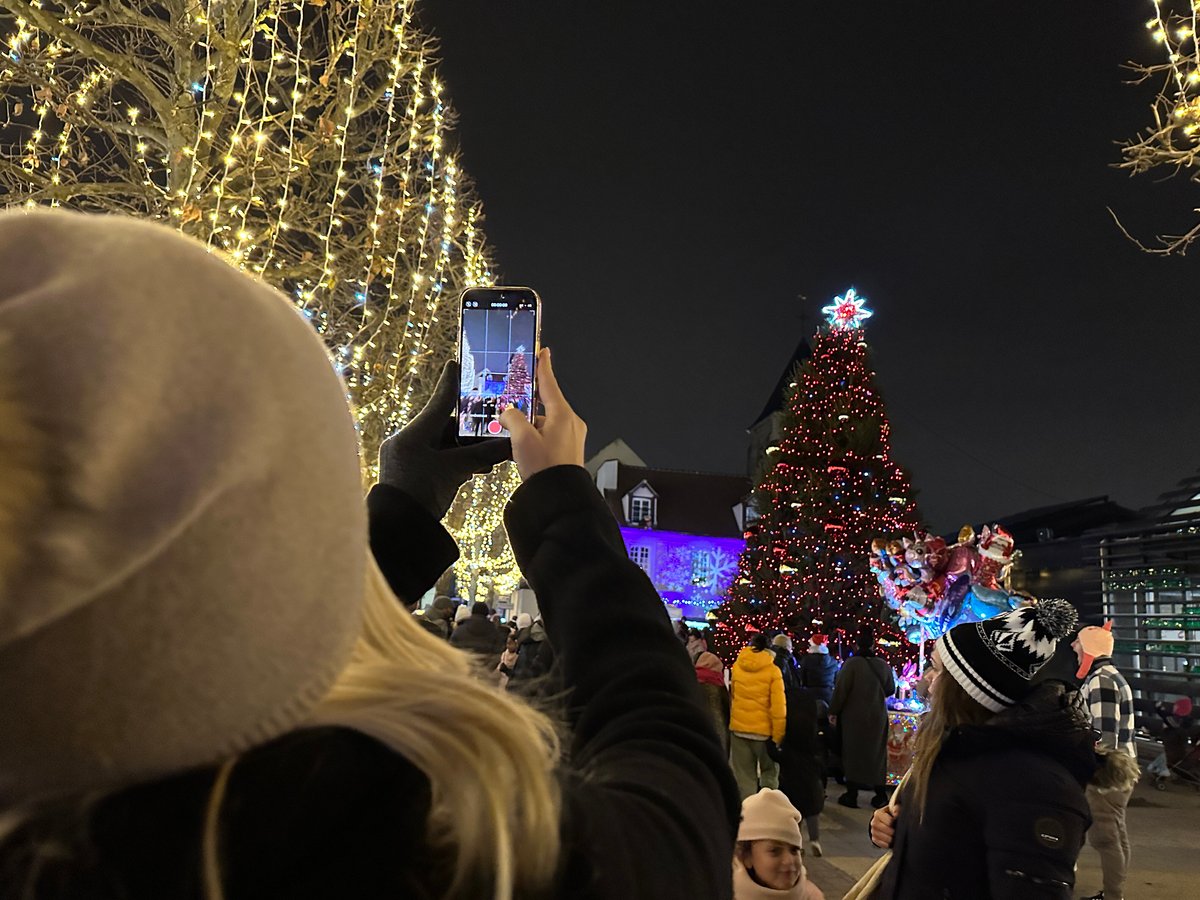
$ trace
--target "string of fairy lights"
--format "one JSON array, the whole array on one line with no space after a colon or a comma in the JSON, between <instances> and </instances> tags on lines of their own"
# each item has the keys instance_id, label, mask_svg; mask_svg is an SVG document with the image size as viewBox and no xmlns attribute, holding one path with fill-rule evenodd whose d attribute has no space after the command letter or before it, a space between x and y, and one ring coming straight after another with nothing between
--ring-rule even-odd
<instances>
[{"instance_id":1,"label":"string of fairy lights","mask_svg":"<svg viewBox=\"0 0 1200 900\"><path fill-rule=\"evenodd\" d=\"M363 446L370 449L407 422L425 400L456 337L455 297L463 287L495 283L479 221L482 214L449 147L449 123L443 85L434 71L428 39L413 25L417 0L378 4L306 0L252 0L237 7L215 0L143 8L85 0L63 3L0 0L6 55L0 59L0 129L18 140L0 142L0 191L26 204L127 212L169 223L287 293L326 340L349 389ZM471 583L512 591L520 576L499 522L503 503L517 483L516 471L507 466L490 480L476 479L447 520L464 550L456 572ZM362 455L365 481L378 476L373 451Z\"/></svg>"},{"instance_id":2,"label":"string of fairy lights","mask_svg":"<svg viewBox=\"0 0 1200 900\"><path fill-rule=\"evenodd\" d=\"M877 635L884 655L898 660L907 650L897 629L885 618L876 583L865 561L865 549L874 535L914 531L920 522L908 477L891 456L890 429L860 327L872 314L852 288L824 309L829 323L814 338L812 354L786 391L780 444L767 449L772 464L755 490L759 517L746 534L746 545L727 603L716 616L738 642L747 629L791 632L799 637L822 632L851 649L858 634L870 627Z\"/></svg>"},{"instance_id":3,"label":"string of fairy lights","mask_svg":"<svg viewBox=\"0 0 1200 900\"><path fill-rule=\"evenodd\" d=\"M1185 135L1193 138L1200 127L1200 47L1196 37L1200 15L1200 0L1193 0L1187 4L1165 3L1161 0L1152 0L1155 15L1145 23L1154 40L1164 45L1172 80L1175 86L1173 117ZM1186 11L1177 13L1174 9L1186 4Z\"/></svg>"},{"instance_id":4,"label":"string of fairy lights","mask_svg":"<svg viewBox=\"0 0 1200 900\"><path fill-rule=\"evenodd\" d=\"M1153 15L1145 23L1152 39L1163 46L1164 53L1158 62L1143 65L1129 64L1136 74L1134 81L1158 84L1158 92L1152 104L1153 124L1134 139L1123 144L1122 151L1125 159L1121 166L1137 172L1144 172L1162 165L1178 168L1195 166L1200 159L1200 44L1196 35L1200 27L1200 0L1151 0ZM1196 225L1188 234L1164 239L1170 248L1181 249L1187 246L1200 230Z\"/></svg>"}]
</instances>

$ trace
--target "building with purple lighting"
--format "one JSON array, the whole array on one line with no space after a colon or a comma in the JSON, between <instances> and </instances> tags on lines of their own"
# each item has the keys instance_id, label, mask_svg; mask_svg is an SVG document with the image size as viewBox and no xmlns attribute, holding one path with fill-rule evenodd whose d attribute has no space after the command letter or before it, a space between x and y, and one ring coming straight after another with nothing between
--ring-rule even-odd
<instances>
[{"instance_id":1,"label":"building with purple lighting","mask_svg":"<svg viewBox=\"0 0 1200 900\"><path fill-rule=\"evenodd\" d=\"M750 483L747 477L649 468L623 441L617 440L600 451L587 465L617 521L630 556L650 577L672 616L698 626L706 624L706 613L720 603L737 570L739 557L743 548Z\"/></svg>"}]
</instances>

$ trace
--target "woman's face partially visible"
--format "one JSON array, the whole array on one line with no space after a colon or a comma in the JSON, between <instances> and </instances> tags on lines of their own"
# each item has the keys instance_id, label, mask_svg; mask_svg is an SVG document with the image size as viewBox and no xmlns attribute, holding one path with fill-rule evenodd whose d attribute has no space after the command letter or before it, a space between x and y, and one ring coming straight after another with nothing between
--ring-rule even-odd
<instances>
[{"instance_id":1,"label":"woman's face partially visible","mask_svg":"<svg viewBox=\"0 0 1200 900\"><path fill-rule=\"evenodd\" d=\"M943 671L943 666L937 646L935 645L930 658L931 662L931 667L928 674L928 678L929 692L931 697L936 696L936 684Z\"/></svg>"},{"instance_id":2,"label":"woman's face partially visible","mask_svg":"<svg viewBox=\"0 0 1200 900\"><path fill-rule=\"evenodd\" d=\"M763 839L752 842L748 858L744 859L744 866L754 874L756 880L764 886L777 890L787 890L793 887L799 879L801 871L800 848L780 841Z\"/></svg>"}]
</instances>

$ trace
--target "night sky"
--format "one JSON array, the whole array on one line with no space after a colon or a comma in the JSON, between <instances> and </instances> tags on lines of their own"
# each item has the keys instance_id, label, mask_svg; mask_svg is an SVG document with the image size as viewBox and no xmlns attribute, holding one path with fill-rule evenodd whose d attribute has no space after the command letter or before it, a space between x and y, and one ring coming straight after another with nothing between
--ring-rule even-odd
<instances>
[{"instance_id":1,"label":"night sky","mask_svg":"<svg viewBox=\"0 0 1200 900\"><path fill-rule=\"evenodd\" d=\"M1200 255L1166 259L1141 253L1113 224L1107 206L1138 236L1187 230L1200 190L1182 178L1138 177L1110 167L1120 159L1117 143L1148 124L1152 89L1127 85L1124 61L1157 59L1146 27L1150 3L1114 0L726 3L631 0L429 0L423 21L442 41L440 70L459 116L458 142L488 213L485 228L506 282L535 286L544 300L544 336L567 394L590 426L589 453L620 435L654 467L744 473L746 433L795 346L833 296L854 285L876 312L865 329L893 427L894 455L909 469L929 523L941 531L1039 506L1104 494L1130 506L1143 506L1200 466L1200 406L1195 399L1200 316L1194 284Z\"/></svg>"}]
</instances>

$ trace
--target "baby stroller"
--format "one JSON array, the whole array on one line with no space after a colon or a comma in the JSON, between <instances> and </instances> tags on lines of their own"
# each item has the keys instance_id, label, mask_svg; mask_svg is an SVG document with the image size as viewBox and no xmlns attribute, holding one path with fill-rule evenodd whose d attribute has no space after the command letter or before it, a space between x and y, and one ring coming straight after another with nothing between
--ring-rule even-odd
<instances>
[{"instance_id":1,"label":"baby stroller","mask_svg":"<svg viewBox=\"0 0 1200 900\"><path fill-rule=\"evenodd\" d=\"M1165 790L1169 781L1174 780L1191 785L1200 792L1200 745L1196 740L1198 729L1193 714L1193 704L1189 698L1182 698L1173 703L1161 702L1154 707L1163 724L1160 736L1163 744L1163 753L1146 767L1146 773L1154 778L1154 784L1157 790Z\"/></svg>"}]
</instances>

